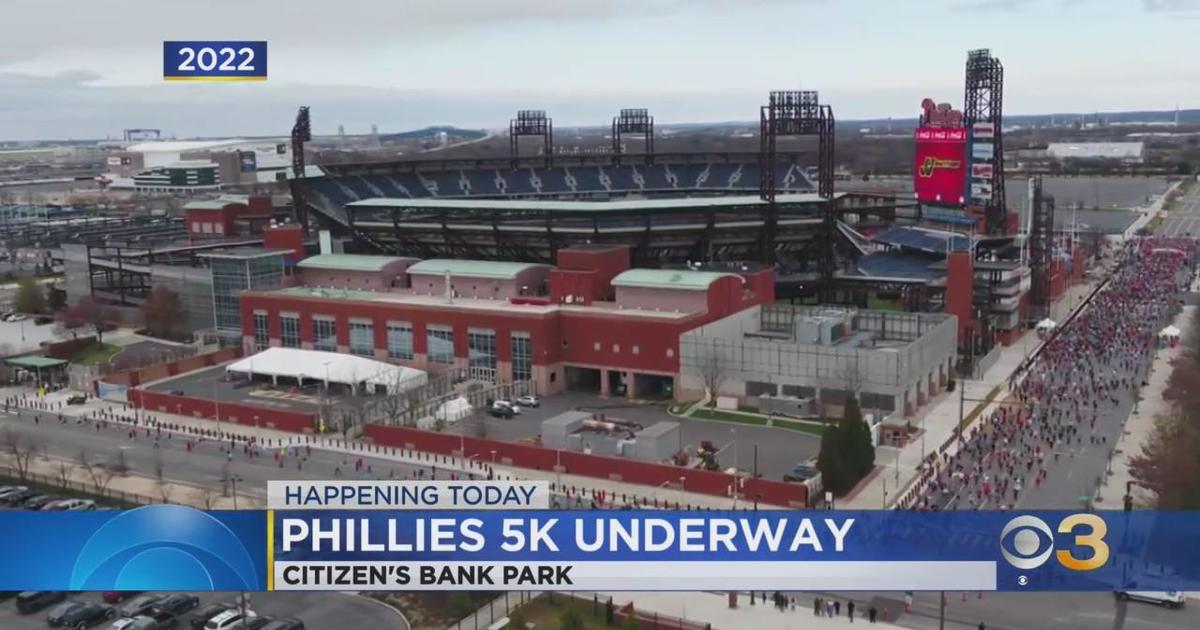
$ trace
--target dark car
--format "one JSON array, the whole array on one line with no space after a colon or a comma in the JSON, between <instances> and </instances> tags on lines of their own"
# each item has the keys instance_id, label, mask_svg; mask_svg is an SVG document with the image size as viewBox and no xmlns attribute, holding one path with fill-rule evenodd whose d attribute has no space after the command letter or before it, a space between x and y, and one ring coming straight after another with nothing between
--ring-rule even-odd
<instances>
[{"instance_id":1,"label":"dark car","mask_svg":"<svg viewBox=\"0 0 1200 630\"><path fill-rule=\"evenodd\" d=\"M302 620L294 618L285 618L281 619L273 619L257 630L305 630L305 626Z\"/></svg>"},{"instance_id":2,"label":"dark car","mask_svg":"<svg viewBox=\"0 0 1200 630\"><path fill-rule=\"evenodd\" d=\"M270 617L262 616L260 617L250 617L249 619L243 620L241 624L234 626L235 630L260 630L274 619Z\"/></svg>"},{"instance_id":3,"label":"dark car","mask_svg":"<svg viewBox=\"0 0 1200 630\"><path fill-rule=\"evenodd\" d=\"M59 603L66 599L68 593L60 591L25 591L16 596L16 608L19 613L24 614L30 614L41 610L53 604Z\"/></svg>"},{"instance_id":4,"label":"dark car","mask_svg":"<svg viewBox=\"0 0 1200 630\"><path fill-rule=\"evenodd\" d=\"M56 619L52 618L53 612L47 618L47 622L52 626L60 626L69 628L84 629L115 617L115 610L110 606L98 603L89 603L69 602L79 604L69 608L61 614Z\"/></svg>"},{"instance_id":5,"label":"dark car","mask_svg":"<svg viewBox=\"0 0 1200 630\"><path fill-rule=\"evenodd\" d=\"M503 405L494 405L488 408L488 413L491 417L510 419L515 417L515 412L511 407Z\"/></svg>"},{"instance_id":6,"label":"dark car","mask_svg":"<svg viewBox=\"0 0 1200 630\"><path fill-rule=\"evenodd\" d=\"M51 608L46 616L46 620L49 625L56 627L64 625L63 618L76 609L84 606L84 602L69 600L56 605Z\"/></svg>"},{"instance_id":7,"label":"dark car","mask_svg":"<svg viewBox=\"0 0 1200 630\"><path fill-rule=\"evenodd\" d=\"M178 622L177 615L161 610L152 609L142 617L148 617L154 621L154 630L169 630L175 628Z\"/></svg>"},{"instance_id":8,"label":"dark car","mask_svg":"<svg viewBox=\"0 0 1200 630\"><path fill-rule=\"evenodd\" d=\"M67 400L67 405L74 405L85 404L87 401L87 396L80 394L70 396Z\"/></svg>"},{"instance_id":9,"label":"dark car","mask_svg":"<svg viewBox=\"0 0 1200 630\"><path fill-rule=\"evenodd\" d=\"M205 605L196 610L189 621L191 628L198 630L202 629L208 620L234 607L224 604L215 603Z\"/></svg>"},{"instance_id":10,"label":"dark car","mask_svg":"<svg viewBox=\"0 0 1200 630\"><path fill-rule=\"evenodd\" d=\"M195 608L199 605L199 599L197 596L182 594L172 594L163 598L153 606L152 612L156 613L165 612L174 615L180 615Z\"/></svg>"},{"instance_id":11,"label":"dark car","mask_svg":"<svg viewBox=\"0 0 1200 630\"><path fill-rule=\"evenodd\" d=\"M134 597L122 604L119 609L119 613L124 617L135 617L146 614L165 597L161 595L152 595L148 594Z\"/></svg>"},{"instance_id":12,"label":"dark car","mask_svg":"<svg viewBox=\"0 0 1200 630\"><path fill-rule=\"evenodd\" d=\"M39 491L27 489L11 493L3 497L0 501L6 505L15 506L21 505L25 501L41 493L37 492Z\"/></svg>"},{"instance_id":13,"label":"dark car","mask_svg":"<svg viewBox=\"0 0 1200 630\"><path fill-rule=\"evenodd\" d=\"M783 476L783 480L787 482L803 482L816 476L819 472L815 467L804 464L798 464L788 473Z\"/></svg>"},{"instance_id":14,"label":"dark car","mask_svg":"<svg viewBox=\"0 0 1200 630\"><path fill-rule=\"evenodd\" d=\"M118 603L141 593L140 591L104 591L102 594L102 599L105 603L112 604Z\"/></svg>"},{"instance_id":15,"label":"dark car","mask_svg":"<svg viewBox=\"0 0 1200 630\"><path fill-rule=\"evenodd\" d=\"M45 505L51 502L59 499L60 498L52 495L37 495L26 500L23 504L23 508L30 510L40 510Z\"/></svg>"}]
</instances>

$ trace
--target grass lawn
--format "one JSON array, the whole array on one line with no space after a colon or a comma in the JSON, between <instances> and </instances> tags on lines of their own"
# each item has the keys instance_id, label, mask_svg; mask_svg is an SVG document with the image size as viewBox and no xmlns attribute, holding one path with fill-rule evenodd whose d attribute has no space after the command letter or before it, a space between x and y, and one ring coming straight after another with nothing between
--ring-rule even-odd
<instances>
[{"instance_id":1,"label":"grass lawn","mask_svg":"<svg viewBox=\"0 0 1200 630\"><path fill-rule=\"evenodd\" d=\"M689 417L735 423L763 426L767 426L767 419L762 416L733 412L724 410L702 407L695 410ZM808 433L819 436L824 432L824 424L787 419L777 417L772 420L772 426L790 429Z\"/></svg>"},{"instance_id":2,"label":"grass lawn","mask_svg":"<svg viewBox=\"0 0 1200 630\"><path fill-rule=\"evenodd\" d=\"M880 298L875 292L868 294L867 305L868 310L876 310L900 312L904 309L895 301Z\"/></svg>"},{"instance_id":3,"label":"grass lawn","mask_svg":"<svg viewBox=\"0 0 1200 630\"><path fill-rule=\"evenodd\" d=\"M81 350L71 357L70 362L82 365L96 365L107 364L122 348L109 344L101 344L97 343Z\"/></svg>"},{"instance_id":4,"label":"grass lawn","mask_svg":"<svg viewBox=\"0 0 1200 630\"><path fill-rule=\"evenodd\" d=\"M575 607L583 621L585 630L613 630L620 625L608 626L604 620L605 608L603 599L597 608L598 614L593 616L593 602L556 594L552 603L547 596L541 596L524 605L519 608L522 619L536 630L556 630L561 627L560 620L569 603Z\"/></svg>"}]
</instances>

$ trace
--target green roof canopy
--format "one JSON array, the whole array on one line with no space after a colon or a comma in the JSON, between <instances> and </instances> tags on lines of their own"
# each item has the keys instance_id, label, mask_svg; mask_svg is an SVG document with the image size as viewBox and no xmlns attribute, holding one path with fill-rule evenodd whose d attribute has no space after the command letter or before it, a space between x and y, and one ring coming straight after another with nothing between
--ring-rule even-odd
<instances>
[{"instance_id":1,"label":"green roof canopy","mask_svg":"<svg viewBox=\"0 0 1200 630\"><path fill-rule=\"evenodd\" d=\"M460 276L480 278L507 279L515 279L518 274L527 270L547 266L542 264L529 263L471 260L431 259L415 263L407 269L410 274L432 274L443 275L448 273L452 276Z\"/></svg>"},{"instance_id":2,"label":"green roof canopy","mask_svg":"<svg viewBox=\"0 0 1200 630\"><path fill-rule=\"evenodd\" d=\"M426 210L471 211L546 211L564 213L578 213L689 210L704 208L715 209L765 205L769 203L754 195L737 195L733 196L708 196L681 198L596 201L555 201L551 200L452 198L448 197L430 198L371 198L349 203L346 207L352 209L381 208L396 208ZM824 198L812 193L789 193L777 195L776 204L813 204L823 202ZM835 193L835 199L843 197L845 193Z\"/></svg>"},{"instance_id":3,"label":"green roof canopy","mask_svg":"<svg viewBox=\"0 0 1200 630\"><path fill-rule=\"evenodd\" d=\"M382 271L385 266L392 263L405 260L400 257L372 255L342 254L321 254L304 259L298 263L299 268L312 269L327 269L347 271L354 271L377 272Z\"/></svg>"},{"instance_id":4,"label":"green roof canopy","mask_svg":"<svg viewBox=\"0 0 1200 630\"><path fill-rule=\"evenodd\" d=\"M62 359L58 359L42 356L25 356L6 359L6 363L13 366L28 369L40 369L60 366L68 363L68 361Z\"/></svg>"},{"instance_id":5,"label":"green roof canopy","mask_svg":"<svg viewBox=\"0 0 1200 630\"><path fill-rule=\"evenodd\" d=\"M719 278L726 276L740 278L737 274L688 270L650 269L633 269L621 273L614 277L611 284L617 287L625 287L665 289L707 290L710 285Z\"/></svg>"}]
</instances>

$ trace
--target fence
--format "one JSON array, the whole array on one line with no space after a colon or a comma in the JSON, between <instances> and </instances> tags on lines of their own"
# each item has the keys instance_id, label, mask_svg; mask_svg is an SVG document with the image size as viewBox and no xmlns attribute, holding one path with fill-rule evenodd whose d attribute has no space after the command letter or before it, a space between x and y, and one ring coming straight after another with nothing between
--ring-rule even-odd
<instances>
[{"instance_id":1,"label":"fence","mask_svg":"<svg viewBox=\"0 0 1200 630\"><path fill-rule=\"evenodd\" d=\"M239 346L201 355L197 355L182 359L138 369L106 375L103 380L111 384L135 387L146 383L216 365L242 357L243 349Z\"/></svg>"},{"instance_id":2,"label":"fence","mask_svg":"<svg viewBox=\"0 0 1200 630\"><path fill-rule=\"evenodd\" d=\"M511 593L506 593L490 601L471 615L449 626L444 630L493 630L504 627L511 612L519 607L540 597L558 597L574 601L575 606L580 608L591 606L594 617L604 617L603 611L610 603L614 604L612 626L619 627L629 617L635 618L641 630L713 630L711 624L704 624L654 612L637 611L633 601L616 606L611 597L593 593L589 599L585 594L563 594L532 592Z\"/></svg>"},{"instance_id":3,"label":"fence","mask_svg":"<svg viewBox=\"0 0 1200 630\"><path fill-rule=\"evenodd\" d=\"M246 426L262 427L298 433L311 432L316 430L315 414L271 409L228 402L216 401L131 388L127 393L129 401L136 406L148 410L229 422Z\"/></svg>"}]
</instances>

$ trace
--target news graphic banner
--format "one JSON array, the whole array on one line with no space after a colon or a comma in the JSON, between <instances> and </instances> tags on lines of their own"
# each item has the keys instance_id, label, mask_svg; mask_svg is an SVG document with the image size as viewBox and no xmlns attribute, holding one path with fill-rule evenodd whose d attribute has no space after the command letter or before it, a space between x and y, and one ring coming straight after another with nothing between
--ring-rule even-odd
<instances>
[{"instance_id":1,"label":"news graphic banner","mask_svg":"<svg viewBox=\"0 0 1200 630\"><path fill-rule=\"evenodd\" d=\"M172 590L195 591L331 590L815 590L973 590L977 591L1200 590L1200 512L1021 512L551 510L546 482L429 481L405 482L272 482L267 511L203 511L161 504L118 512L0 512L0 524L9 542L0 571L0 590Z\"/></svg>"},{"instance_id":2,"label":"news graphic banner","mask_svg":"<svg viewBox=\"0 0 1200 630\"><path fill-rule=\"evenodd\" d=\"M962 127L946 128L919 127L915 132L914 189L918 201L937 205L960 206L965 203L967 182L967 160L966 155L968 136L967 129Z\"/></svg>"},{"instance_id":3,"label":"news graphic banner","mask_svg":"<svg viewBox=\"0 0 1200 630\"><path fill-rule=\"evenodd\" d=\"M263 81L267 79L267 41L163 41L163 79L170 81Z\"/></svg>"}]
</instances>

